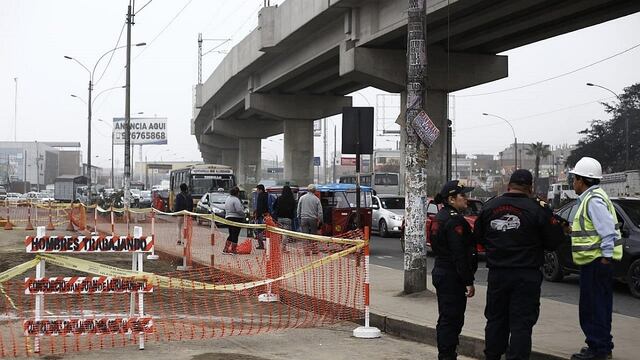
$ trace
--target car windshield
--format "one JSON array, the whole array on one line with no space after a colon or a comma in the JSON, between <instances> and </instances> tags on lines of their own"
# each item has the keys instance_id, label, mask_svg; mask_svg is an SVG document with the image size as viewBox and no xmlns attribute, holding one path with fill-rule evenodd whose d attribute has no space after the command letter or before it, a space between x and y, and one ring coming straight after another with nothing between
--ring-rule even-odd
<instances>
[{"instance_id":1,"label":"car windshield","mask_svg":"<svg viewBox=\"0 0 640 360\"><path fill-rule=\"evenodd\" d=\"M216 204L224 204L226 200L229 196L229 194L223 193L211 193L210 196L210 202Z\"/></svg>"},{"instance_id":2,"label":"car windshield","mask_svg":"<svg viewBox=\"0 0 640 360\"><path fill-rule=\"evenodd\" d=\"M143 197L148 198L152 197L151 196L151 191L145 190L147 191L141 191L140 195Z\"/></svg>"},{"instance_id":3,"label":"car windshield","mask_svg":"<svg viewBox=\"0 0 640 360\"><path fill-rule=\"evenodd\" d=\"M627 215L630 220L636 227L640 227L640 200L617 200L616 203L619 204L622 209Z\"/></svg>"},{"instance_id":4,"label":"car windshield","mask_svg":"<svg viewBox=\"0 0 640 360\"><path fill-rule=\"evenodd\" d=\"M405 209L405 199L402 197L395 197L391 198L382 198L380 199L382 207L385 209Z\"/></svg>"}]
</instances>

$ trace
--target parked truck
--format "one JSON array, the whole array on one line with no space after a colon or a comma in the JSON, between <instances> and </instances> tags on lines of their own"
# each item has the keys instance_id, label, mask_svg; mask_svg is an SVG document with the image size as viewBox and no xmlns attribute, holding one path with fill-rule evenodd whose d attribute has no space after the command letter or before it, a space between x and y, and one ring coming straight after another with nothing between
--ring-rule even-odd
<instances>
[{"instance_id":1,"label":"parked truck","mask_svg":"<svg viewBox=\"0 0 640 360\"><path fill-rule=\"evenodd\" d=\"M550 203L553 208L558 208L567 201L573 199L577 198L577 194L575 192L568 183L554 183L549 185L549 189L547 195L547 202Z\"/></svg>"},{"instance_id":2,"label":"parked truck","mask_svg":"<svg viewBox=\"0 0 640 360\"><path fill-rule=\"evenodd\" d=\"M88 182L88 178L84 176L78 175L63 175L56 178L54 192L54 198L56 201L69 202L74 202L77 200L81 200L78 190L80 187L85 186Z\"/></svg>"},{"instance_id":3,"label":"parked truck","mask_svg":"<svg viewBox=\"0 0 640 360\"><path fill-rule=\"evenodd\" d=\"M640 197L640 170L627 170L629 171L607 174L603 174L600 184L601 188L611 197Z\"/></svg>"}]
</instances>

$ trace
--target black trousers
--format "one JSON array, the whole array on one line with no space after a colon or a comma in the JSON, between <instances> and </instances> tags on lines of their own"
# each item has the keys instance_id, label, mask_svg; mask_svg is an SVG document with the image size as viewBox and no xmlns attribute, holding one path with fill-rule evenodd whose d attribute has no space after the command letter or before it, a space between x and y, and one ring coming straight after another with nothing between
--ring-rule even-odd
<instances>
[{"instance_id":1,"label":"black trousers","mask_svg":"<svg viewBox=\"0 0 640 360\"><path fill-rule=\"evenodd\" d=\"M485 355L487 360L498 360L506 352L506 360L529 359L531 351L531 339L532 329L539 317L540 297L542 274L539 269L521 268L489 268L485 316L487 320L485 331Z\"/></svg>"},{"instance_id":2,"label":"black trousers","mask_svg":"<svg viewBox=\"0 0 640 360\"><path fill-rule=\"evenodd\" d=\"M465 294L466 288L462 282L454 267L449 268L439 267L435 266L432 272L432 282L436 290L439 316L436 328L439 359L455 359L459 336L461 332L464 322L464 315L466 308L467 298Z\"/></svg>"},{"instance_id":3,"label":"black trousers","mask_svg":"<svg viewBox=\"0 0 640 360\"><path fill-rule=\"evenodd\" d=\"M229 225L228 232L229 230L229 235L227 239L229 241L237 245L239 236L241 229L240 227ZM227 218L227 220L235 222L240 222L240 223L244 222L244 219L240 218L230 217L231 218Z\"/></svg>"},{"instance_id":4,"label":"black trousers","mask_svg":"<svg viewBox=\"0 0 640 360\"><path fill-rule=\"evenodd\" d=\"M597 354L605 355L612 351L613 347L611 331L613 294L612 296L613 272L613 264L602 264L600 259L597 259L592 262L581 267L580 278L579 318L581 327L586 337L586 344Z\"/></svg>"}]
</instances>

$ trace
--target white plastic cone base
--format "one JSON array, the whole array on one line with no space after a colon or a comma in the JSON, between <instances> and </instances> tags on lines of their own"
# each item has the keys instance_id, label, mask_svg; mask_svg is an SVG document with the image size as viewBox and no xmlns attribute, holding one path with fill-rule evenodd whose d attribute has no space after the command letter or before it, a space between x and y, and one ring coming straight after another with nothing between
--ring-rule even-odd
<instances>
[{"instance_id":1,"label":"white plastic cone base","mask_svg":"<svg viewBox=\"0 0 640 360\"><path fill-rule=\"evenodd\" d=\"M265 294L260 294L258 297L258 301L261 302L277 302L279 301L279 297L277 294L269 293L263 293Z\"/></svg>"},{"instance_id":2,"label":"white plastic cone base","mask_svg":"<svg viewBox=\"0 0 640 360\"><path fill-rule=\"evenodd\" d=\"M147 254L147 259L150 260L158 260L159 258L159 256L155 254L149 254L148 256Z\"/></svg>"},{"instance_id":3,"label":"white plastic cone base","mask_svg":"<svg viewBox=\"0 0 640 360\"><path fill-rule=\"evenodd\" d=\"M180 265L182 266L177 266L177 270L180 271L185 271L190 270L193 268L190 266L184 266Z\"/></svg>"},{"instance_id":4,"label":"white plastic cone base","mask_svg":"<svg viewBox=\"0 0 640 360\"><path fill-rule=\"evenodd\" d=\"M378 328L374 327L369 327L361 326L353 330L353 336L357 338L372 339L381 337L381 332Z\"/></svg>"}]
</instances>

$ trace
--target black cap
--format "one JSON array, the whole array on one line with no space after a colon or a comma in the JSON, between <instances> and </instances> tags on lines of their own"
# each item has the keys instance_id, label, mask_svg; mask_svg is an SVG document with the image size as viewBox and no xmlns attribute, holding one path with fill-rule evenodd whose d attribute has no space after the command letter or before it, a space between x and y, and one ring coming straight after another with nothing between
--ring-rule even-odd
<instances>
[{"instance_id":1,"label":"black cap","mask_svg":"<svg viewBox=\"0 0 640 360\"><path fill-rule=\"evenodd\" d=\"M466 187L457 180L451 180L446 183L439 194L443 201L450 196L454 196L461 193L466 193L470 192L475 188L471 187Z\"/></svg>"},{"instance_id":2,"label":"black cap","mask_svg":"<svg viewBox=\"0 0 640 360\"><path fill-rule=\"evenodd\" d=\"M521 185L529 185L529 186L533 184L533 177L530 171L523 169L519 169L515 171L514 171L510 178L509 183L511 183Z\"/></svg>"}]
</instances>

